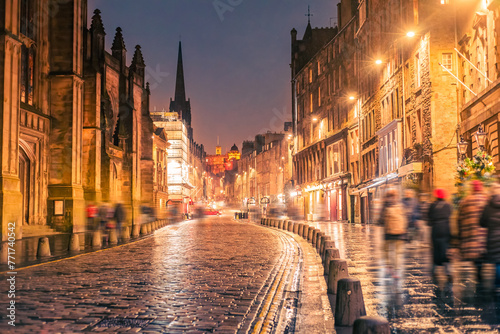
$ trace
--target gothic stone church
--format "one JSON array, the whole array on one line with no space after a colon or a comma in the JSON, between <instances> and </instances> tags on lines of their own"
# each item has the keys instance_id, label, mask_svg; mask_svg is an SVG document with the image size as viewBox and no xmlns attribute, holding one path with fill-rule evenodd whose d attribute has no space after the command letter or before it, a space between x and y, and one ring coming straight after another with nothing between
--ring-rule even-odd
<instances>
[{"instance_id":1,"label":"gothic stone church","mask_svg":"<svg viewBox=\"0 0 500 334\"><path fill-rule=\"evenodd\" d=\"M126 58L126 49L120 27L116 29L111 54L104 50L106 36L99 10L95 11L88 29L86 0L0 0L0 94L1 136L0 155L2 171L0 178L0 206L2 241L7 239L8 222L16 222L16 238L22 238L22 225L48 225L58 230L80 232L85 228L85 207L91 201L122 202L127 210L127 223L139 217L139 206L142 201L152 202L153 184L152 136L153 124L149 114L149 90L145 80L145 66L140 47L136 45L134 57L129 64Z\"/></svg>"}]
</instances>

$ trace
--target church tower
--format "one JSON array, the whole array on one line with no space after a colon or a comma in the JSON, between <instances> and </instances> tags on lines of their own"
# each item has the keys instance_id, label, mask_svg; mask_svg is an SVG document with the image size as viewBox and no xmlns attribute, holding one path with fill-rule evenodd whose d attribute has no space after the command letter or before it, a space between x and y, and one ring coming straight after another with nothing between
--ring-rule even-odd
<instances>
[{"instance_id":1,"label":"church tower","mask_svg":"<svg viewBox=\"0 0 500 334\"><path fill-rule=\"evenodd\" d=\"M189 99L186 100L186 96L184 78L182 56L181 42L179 40L178 57L177 70L176 79L176 83L174 96L174 100L170 99L170 112L177 112L187 125L190 138L192 138L191 117L191 108Z\"/></svg>"}]
</instances>

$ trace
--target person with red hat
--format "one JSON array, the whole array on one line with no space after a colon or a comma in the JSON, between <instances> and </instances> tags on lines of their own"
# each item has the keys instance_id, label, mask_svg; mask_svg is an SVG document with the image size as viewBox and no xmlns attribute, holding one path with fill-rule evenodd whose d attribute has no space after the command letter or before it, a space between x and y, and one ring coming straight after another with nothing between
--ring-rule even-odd
<instances>
[{"instance_id":1,"label":"person with red hat","mask_svg":"<svg viewBox=\"0 0 500 334\"><path fill-rule=\"evenodd\" d=\"M474 274L480 281L481 278L481 269L483 260L486 250L486 230L480 226L480 220L483 210L487 203L488 199L487 195L483 191L482 182L478 180L471 181L471 192L459 204L458 222L459 238L459 248L462 260L475 263L476 271Z\"/></svg>"},{"instance_id":2,"label":"person with red hat","mask_svg":"<svg viewBox=\"0 0 500 334\"><path fill-rule=\"evenodd\" d=\"M436 199L430 206L428 212L428 223L431 228L431 236L433 251L433 259L432 274L434 277L436 266L444 266L449 281L453 281L449 269L449 260L447 254L451 237L450 228L450 218L452 211L451 205L446 202L446 190L439 188L434 190L434 195Z\"/></svg>"}]
</instances>

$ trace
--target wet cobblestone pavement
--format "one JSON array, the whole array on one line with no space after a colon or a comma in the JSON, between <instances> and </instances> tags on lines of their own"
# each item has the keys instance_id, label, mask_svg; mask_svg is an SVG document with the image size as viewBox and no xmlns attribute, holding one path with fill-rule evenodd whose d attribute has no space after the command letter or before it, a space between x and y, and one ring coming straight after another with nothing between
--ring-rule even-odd
<instances>
[{"instance_id":1,"label":"wet cobblestone pavement","mask_svg":"<svg viewBox=\"0 0 500 334\"><path fill-rule=\"evenodd\" d=\"M225 216L198 221L189 221L167 227L155 232L154 236L131 244L18 271L16 278L16 328L8 326L6 316L7 298L0 298L0 333L64 333L87 332L196 333L211 332L226 333L245 332L255 328L265 331L272 327L283 304L283 295L292 288L293 278L296 274L300 249L297 242L285 234L248 223L234 222ZM1 275L2 291L6 291L6 275Z\"/></svg>"},{"instance_id":2,"label":"wet cobblestone pavement","mask_svg":"<svg viewBox=\"0 0 500 334\"><path fill-rule=\"evenodd\" d=\"M464 270L459 262L453 263L453 284L442 282L438 285L434 283L430 273L431 267L431 250L428 240L407 244L405 260L406 265L404 279L395 280L386 273L382 250L382 228L377 226L342 223L309 223L331 236L340 252L340 257L348 260L349 274L360 279L366 306L367 315L379 315L389 320L393 333L500 333L500 317L499 306L495 304L493 292L481 293L470 291L462 278ZM431 232L426 231L426 236Z\"/></svg>"}]
</instances>

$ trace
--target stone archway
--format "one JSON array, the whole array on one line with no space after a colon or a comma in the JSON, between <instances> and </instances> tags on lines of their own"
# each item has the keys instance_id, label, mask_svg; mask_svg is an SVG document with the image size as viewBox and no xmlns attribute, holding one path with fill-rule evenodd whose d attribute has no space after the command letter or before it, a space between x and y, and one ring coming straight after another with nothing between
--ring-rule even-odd
<instances>
[{"instance_id":1,"label":"stone archway","mask_svg":"<svg viewBox=\"0 0 500 334\"><path fill-rule=\"evenodd\" d=\"M29 225L34 222L30 222L30 214L32 211L31 209L34 203L33 194L33 172L35 156L27 144L20 141L19 154L19 169L20 187L20 191L22 195L22 214L23 224Z\"/></svg>"}]
</instances>

